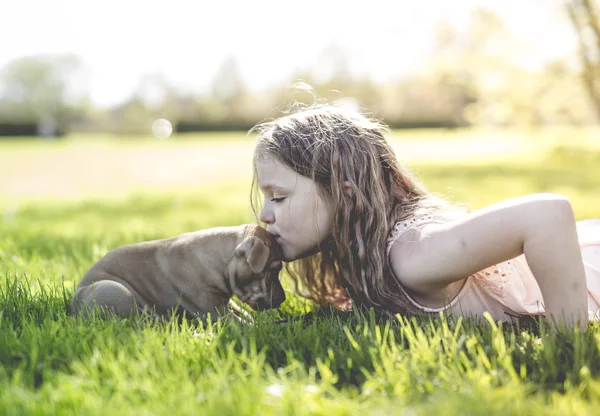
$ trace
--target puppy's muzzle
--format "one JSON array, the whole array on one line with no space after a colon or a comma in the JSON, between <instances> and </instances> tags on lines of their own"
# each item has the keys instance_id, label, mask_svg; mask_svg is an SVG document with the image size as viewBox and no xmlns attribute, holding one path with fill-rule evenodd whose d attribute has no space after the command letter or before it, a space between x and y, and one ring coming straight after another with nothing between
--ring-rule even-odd
<instances>
[{"instance_id":1,"label":"puppy's muzzle","mask_svg":"<svg viewBox=\"0 0 600 416\"><path fill-rule=\"evenodd\" d=\"M260 292L246 297L243 301L254 310L264 310L277 308L286 300L285 292L279 280L279 274L281 270L281 264L276 265L278 266L268 268L264 273L264 279L261 285L262 289Z\"/></svg>"},{"instance_id":2,"label":"puppy's muzzle","mask_svg":"<svg viewBox=\"0 0 600 416\"><path fill-rule=\"evenodd\" d=\"M264 310L278 308L284 302L286 298L285 293L278 278L274 278L276 279L272 279L270 283L267 283L267 293L265 297L262 297L256 300L255 309L260 310Z\"/></svg>"}]
</instances>

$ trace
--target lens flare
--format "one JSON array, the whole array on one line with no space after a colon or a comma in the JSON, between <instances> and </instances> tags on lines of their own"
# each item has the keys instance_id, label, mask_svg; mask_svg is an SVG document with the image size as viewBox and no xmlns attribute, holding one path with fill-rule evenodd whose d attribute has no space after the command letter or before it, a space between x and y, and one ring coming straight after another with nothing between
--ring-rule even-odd
<instances>
[{"instance_id":1,"label":"lens flare","mask_svg":"<svg viewBox=\"0 0 600 416\"><path fill-rule=\"evenodd\" d=\"M173 129L171 124L168 120L160 118L154 121L152 125L152 132L155 138L160 139L166 139L170 137L172 133Z\"/></svg>"}]
</instances>

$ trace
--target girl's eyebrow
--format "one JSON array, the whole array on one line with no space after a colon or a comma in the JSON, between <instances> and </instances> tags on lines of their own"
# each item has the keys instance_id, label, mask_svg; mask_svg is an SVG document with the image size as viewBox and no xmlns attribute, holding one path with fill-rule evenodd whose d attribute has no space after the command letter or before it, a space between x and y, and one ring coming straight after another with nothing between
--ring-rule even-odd
<instances>
[{"instance_id":1,"label":"girl's eyebrow","mask_svg":"<svg viewBox=\"0 0 600 416\"><path fill-rule=\"evenodd\" d=\"M263 190L278 191L286 191L286 188L274 183L267 183L262 185L259 187Z\"/></svg>"}]
</instances>

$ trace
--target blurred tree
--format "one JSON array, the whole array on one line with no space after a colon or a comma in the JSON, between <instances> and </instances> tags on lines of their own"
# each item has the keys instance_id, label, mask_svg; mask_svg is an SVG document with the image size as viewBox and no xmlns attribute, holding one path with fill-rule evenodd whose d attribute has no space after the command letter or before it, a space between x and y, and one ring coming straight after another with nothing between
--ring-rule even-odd
<instances>
[{"instance_id":1,"label":"blurred tree","mask_svg":"<svg viewBox=\"0 0 600 416\"><path fill-rule=\"evenodd\" d=\"M451 84L462 87L463 95L456 97L464 103L463 117L473 123L492 125L504 125L513 122L510 110L514 104L510 102L510 81L518 70L515 63L521 51L517 41L497 14L485 8L475 8L470 15L468 24L462 32L452 32L452 27L438 32L438 54L436 54L438 77L444 80L446 85Z\"/></svg>"},{"instance_id":2,"label":"blurred tree","mask_svg":"<svg viewBox=\"0 0 600 416\"><path fill-rule=\"evenodd\" d=\"M240 67L238 62L234 56L227 56L221 64L216 74L212 84L212 98L214 101L210 103L204 103L204 106L210 108L209 113L212 119L218 118L222 121L230 120L234 122L247 119L248 117L246 110L250 109L252 100L246 87Z\"/></svg>"},{"instance_id":3,"label":"blurred tree","mask_svg":"<svg viewBox=\"0 0 600 416\"><path fill-rule=\"evenodd\" d=\"M151 125L154 120L149 109L141 98L137 94L132 97L122 104L111 109L108 113L108 125L106 125L107 130L114 133L128 134L141 133L151 134Z\"/></svg>"},{"instance_id":4,"label":"blurred tree","mask_svg":"<svg viewBox=\"0 0 600 416\"><path fill-rule=\"evenodd\" d=\"M600 9L594 0L571 0L566 3L567 11L571 21L575 28L578 37L581 60L583 65L582 78L585 86L597 113L598 118L600 119Z\"/></svg>"},{"instance_id":5,"label":"blurred tree","mask_svg":"<svg viewBox=\"0 0 600 416\"><path fill-rule=\"evenodd\" d=\"M311 66L309 73L309 78L313 80L318 84L321 85L323 90L332 89L345 90L354 80L351 74L349 62L349 51L336 41L332 41L325 46L320 52Z\"/></svg>"},{"instance_id":6,"label":"blurred tree","mask_svg":"<svg viewBox=\"0 0 600 416\"><path fill-rule=\"evenodd\" d=\"M577 76L564 61L558 60L535 70L526 69L522 64L522 59L527 56L527 52L496 14L486 9L476 9L471 12L468 24L458 28L446 22L440 22L436 34L436 46L428 67L413 84L429 86L422 91L431 93L431 98L438 100L430 108L447 115L460 122L461 118L473 124L492 125L496 126L511 125L533 126L564 123L587 124L593 120L585 103L585 93L576 81ZM416 104L419 98L414 98Z\"/></svg>"},{"instance_id":7,"label":"blurred tree","mask_svg":"<svg viewBox=\"0 0 600 416\"><path fill-rule=\"evenodd\" d=\"M595 123L595 114L589 103L588 97L583 84L579 82L575 82L578 74L567 64L566 60L557 60L546 65L542 73L537 76L531 76L529 84L537 87L535 99L539 116L543 123L584 125Z\"/></svg>"},{"instance_id":8,"label":"blurred tree","mask_svg":"<svg viewBox=\"0 0 600 416\"><path fill-rule=\"evenodd\" d=\"M281 107L274 113L293 110L295 106L310 105L322 101L333 102L339 105L358 107L373 113L379 115L382 102L380 94L381 87L368 78L353 75L350 66L350 51L338 42L334 40L326 44L308 66L296 71L290 78L291 80L287 88L279 89L273 96L275 103Z\"/></svg>"},{"instance_id":9,"label":"blurred tree","mask_svg":"<svg viewBox=\"0 0 600 416\"><path fill-rule=\"evenodd\" d=\"M37 123L39 133L43 135L51 135L66 128L69 121L78 116L86 106L87 99L81 91L76 91L71 81L76 78L78 73L81 69L81 63L77 57L70 55L50 55L46 56L36 56L20 58L10 63L0 71L0 118L14 122L28 122Z\"/></svg>"},{"instance_id":10,"label":"blurred tree","mask_svg":"<svg viewBox=\"0 0 600 416\"><path fill-rule=\"evenodd\" d=\"M228 56L223 61L219 67L213 81L213 94L217 99L225 101L230 100L237 96L242 95L246 89L241 70L238 62L234 56Z\"/></svg>"},{"instance_id":11,"label":"blurred tree","mask_svg":"<svg viewBox=\"0 0 600 416\"><path fill-rule=\"evenodd\" d=\"M212 82L212 88L209 94L190 96L179 96L176 101L179 108L179 115L175 127L177 132L185 132L205 130L247 130L266 115L270 108L265 105L265 98L258 92L250 92L246 86L240 66L234 56L228 56L222 61ZM271 104L270 100L267 104Z\"/></svg>"},{"instance_id":12,"label":"blurred tree","mask_svg":"<svg viewBox=\"0 0 600 416\"><path fill-rule=\"evenodd\" d=\"M170 119L177 119L179 110L177 105L178 95L174 88L170 84L166 78L162 73L150 73L142 76L136 89L135 94L144 104L147 109L152 113L154 117L158 117Z\"/></svg>"}]
</instances>

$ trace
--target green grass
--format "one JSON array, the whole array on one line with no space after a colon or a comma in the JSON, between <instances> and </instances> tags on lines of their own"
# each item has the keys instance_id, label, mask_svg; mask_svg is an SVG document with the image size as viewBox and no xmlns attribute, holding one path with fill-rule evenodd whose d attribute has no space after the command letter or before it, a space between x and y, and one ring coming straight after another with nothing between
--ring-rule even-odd
<instances>
[{"instance_id":1,"label":"green grass","mask_svg":"<svg viewBox=\"0 0 600 416\"><path fill-rule=\"evenodd\" d=\"M549 333L543 325L526 324L511 326L467 320L385 320L363 309L346 316L326 309L320 311L290 294L281 311L258 312L254 326L227 321L154 323L142 320L81 320L66 314L74 286L92 263L113 247L141 240L164 237L190 230L253 221L248 204L249 176L241 173L237 180L210 172L197 171L198 178L213 178L194 187L178 187L176 182L142 185L124 176L111 193L100 187L82 195L39 188L23 189L7 186L27 168L42 169L66 154L86 154L82 149L138 150L141 155L150 148L164 150L164 163L172 173L182 161L167 156L181 148L224 156L223 164L240 165L227 158L238 139L228 137L225 143L190 137L182 142L135 142L113 145L100 138L95 144L74 140L57 144L0 142L0 159L13 162L0 165L0 414L236 414L421 414L537 415L596 414L600 404L600 324L594 326L586 333ZM460 152L461 138L454 133L440 139L438 132L418 132L412 137L401 137L397 144L409 157L411 165L429 188L471 208L532 192L560 192L571 198L578 218L600 217L600 151L594 144L568 139L531 138L523 152L498 157ZM449 142L459 155L444 158L413 157L423 145L439 146L438 140ZM67 165L64 178L92 183L97 172L70 172ZM37 165L16 167L33 154ZM18 160L6 155L18 149ZM238 146L245 149L248 143L239 139Z\"/></svg>"}]
</instances>

